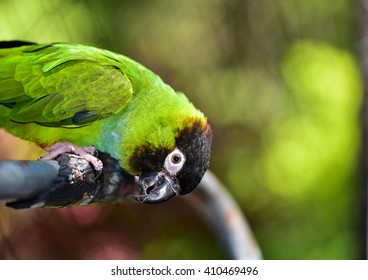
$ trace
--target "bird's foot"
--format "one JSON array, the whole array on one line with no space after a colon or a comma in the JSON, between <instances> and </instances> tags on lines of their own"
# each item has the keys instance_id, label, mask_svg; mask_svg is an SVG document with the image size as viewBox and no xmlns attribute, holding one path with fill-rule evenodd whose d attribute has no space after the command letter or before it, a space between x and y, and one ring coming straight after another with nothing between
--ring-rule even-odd
<instances>
[{"instance_id":1,"label":"bird's foot","mask_svg":"<svg viewBox=\"0 0 368 280\"><path fill-rule=\"evenodd\" d=\"M43 161L55 159L55 158L64 153L73 153L81 156L88 162L93 165L94 168L98 174L100 174L102 170L103 166L102 162L95 156L97 152L96 148L91 146L85 147L80 147L71 143L65 142L59 142L43 149L49 152L49 153L39 159Z\"/></svg>"}]
</instances>

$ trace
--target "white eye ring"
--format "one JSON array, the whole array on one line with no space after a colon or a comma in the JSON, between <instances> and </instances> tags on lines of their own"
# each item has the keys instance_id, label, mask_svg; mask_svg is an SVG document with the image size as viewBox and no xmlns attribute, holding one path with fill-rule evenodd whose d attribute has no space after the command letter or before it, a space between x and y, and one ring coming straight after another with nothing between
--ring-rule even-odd
<instances>
[{"instance_id":1,"label":"white eye ring","mask_svg":"<svg viewBox=\"0 0 368 280\"><path fill-rule=\"evenodd\" d=\"M182 168L184 164L186 159L183 153L177 148L176 148L169 154L168 154L165 160L164 165L165 169L167 170L170 175L176 175Z\"/></svg>"}]
</instances>

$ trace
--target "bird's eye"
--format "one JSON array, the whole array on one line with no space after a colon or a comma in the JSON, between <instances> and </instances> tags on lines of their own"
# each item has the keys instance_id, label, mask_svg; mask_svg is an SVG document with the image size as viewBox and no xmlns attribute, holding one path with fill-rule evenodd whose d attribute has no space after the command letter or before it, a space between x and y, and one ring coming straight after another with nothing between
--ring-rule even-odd
<instances>
[{"instance_id":1,"label":"bird's eye","mask_svg":"<svg viewBox=\"0 0 368 280\"><path fill-rule=\"evenodd\" d=\"M182 168L185 162L185 158L186 159L183 153L177 148L175 148L166 158L164 164L165 169L172 175L176 175Z\"/></svg>"},{"instance_id":2,"label":"bird's eye","mask_svg":"<svg viewBox=\"0 0 368 280\"><path fill-rule=\"evenodd\" d=\"M181 155L179 154L173 154L171 157L171 162L174 164L179 164L181 161Z\"/></svg>"}]
</instances>

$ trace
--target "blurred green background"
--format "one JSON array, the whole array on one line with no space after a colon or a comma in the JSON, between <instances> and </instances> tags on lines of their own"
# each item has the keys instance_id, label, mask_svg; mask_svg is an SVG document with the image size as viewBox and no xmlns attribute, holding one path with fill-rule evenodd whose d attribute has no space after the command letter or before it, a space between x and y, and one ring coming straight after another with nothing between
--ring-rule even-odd
<instances>
[{"instance_id":1,"label":"blurred green background","mask_svg":"<svg viewBox=\"0 0 368 280\"><path fill-rule=\"evenodd\" d=\"M357 259L363 256L363 225L361 157L362 151L360 115L363 96L362 79L356 54L359 42L359 2L348 0L293 0L271 1L234 0L182 1L156 0L152 1L84 0L0 0L0 40L20 39L45 43L59 41L82 43L104 48L124 54L140 62L157 73L176 90L183 91L208 117L214 129L214 139L211 163L211 169L228 188L244 212L266 259ZM0 206L0 259L221 259L226 257L210 227L182 200L176 199L162 205L150 206L131 204L109 207L89 207L70 209L46 209L17 211ZM41 154L34 146L11 137L2 131L0 135L0 159L35 159Z\"/></svg>"}]
</instances>

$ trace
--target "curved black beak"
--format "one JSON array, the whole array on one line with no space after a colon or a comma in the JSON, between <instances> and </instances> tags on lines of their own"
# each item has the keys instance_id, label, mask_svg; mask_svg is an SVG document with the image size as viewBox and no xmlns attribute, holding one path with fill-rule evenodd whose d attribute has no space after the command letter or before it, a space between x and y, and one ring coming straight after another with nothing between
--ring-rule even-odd
<instances>
[{"instance_id":1,"label":"curved black beak","mask_svg":"<svg viewBox=\"0 0 368 280\"><path fill-rule=\"evenodd\" d=\"M139 177L139 184L141 195L134 195L131 197L140 202L148 204L153 204L163 202L179 194L180 186L170 177L162 172L142 172Z\"/></svg>"}]
</instances>

